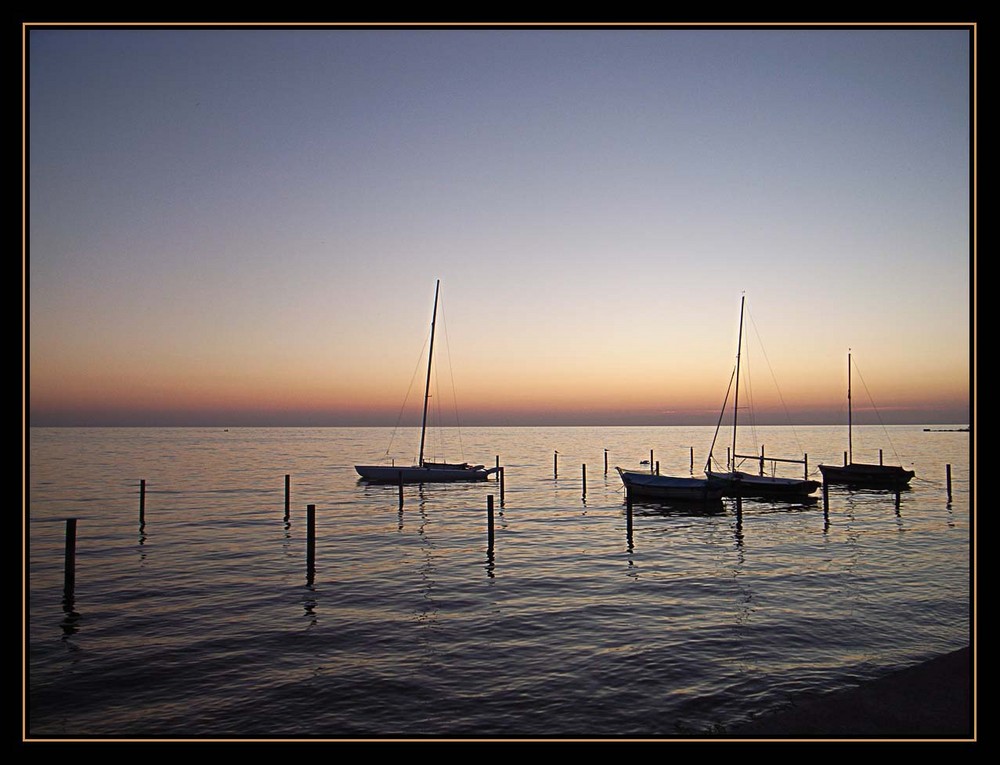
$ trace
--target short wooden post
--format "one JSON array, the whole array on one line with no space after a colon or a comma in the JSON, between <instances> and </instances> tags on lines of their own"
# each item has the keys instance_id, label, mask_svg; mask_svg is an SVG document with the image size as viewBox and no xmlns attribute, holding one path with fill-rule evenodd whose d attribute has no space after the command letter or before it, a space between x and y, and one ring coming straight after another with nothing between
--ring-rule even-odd
<instances>
[{"instance_id":1,"label":"short wooden post","mask_svg":"<svg viewBox=\"0 0 1000 765\"><path fill-rule=\"evenodd\" d=\"M883 450L879 448L879 466L883 465Z\"/></svg>"},{"instance_id":2,"label":"short wooden post","mask_svg":"<svg viewBox=\"0 0 1000 765\"><path fill-rule=\"evenodd\" d=\"M630 541L632 537L633 521L633 502L631 494L627 489L626 492L626 512L627 534Z\"/></svg>"},{"instance_id":3,"label":"short wooden post","mask_svg":"<svg viewBox=\"0 0 1000 765\"><path fill-rule=\"evenodd\" d=\"M139 520L140 526L144 526L145 491L146 487L145 479L141 479L140 484L139 516Z\"/></svg>"},{"instance_id":4,"label":"short wooden post","mask_svg":"<svg viewBox=\"0 0 1000 765\"><path fill-rule=\"evenodd\" d=\"M690 447L690 471L693 475L694 463L694 454L693 447Z\"/></svg>"},{"instance_id":5,"label":"short wooden post","mask_svg":"<svg viewBox=\"0 0 1000 765\"><path fill-rule=\"evenodd\" d=\"M487 495L487 515L488 537L488 546L491 551L494 546L494 495Z\"/></svg>"},{"instance_id":6,"label":"short wooden post","mask_svg":"<svg viewBox=\"0 0 1000 765\"><path fill-rule=\"evenodd\" d=\"M402 471L398 471L398 506L401 510L404 505L404 493L403 488L404 484Z\"/></svg>"},{"instance_id":7,"label":"short wooden post","mask_svg":"<svg viewBox=\"0 0 1000 765\"><path fill-rule=\"evenodd\" d=\"M555 451L553 458L553 477L557 479L558 473L558 451Z\"/></svg>"},{"instance_id":8,"label":"short wooden post","mask_svg":"<svg viewBox=\"0 0 1000 765\"><path fill-rule=\"evenodd\" d=\"M586 499L587 487L586 468L586 464L584 462L582 465L582 498Z\"/></svg>"},{"instance_id":9,"label":"short wooden post","mask_svg":"<svg viewBox=\"0 0 1000 765\"><path fill-rule=\"evenodd\" d=\"M65 539L64 576L64 595L68 597L72 597L75 587L75 562L77 518L70 518L66 520Z\"/></svg>"},{"instance_id":10,"label":"short wooden post","mask_svg":"<svg viewBox=\"0 0 1000 765\"><path fill-rule=\"evenodd\" d=\"M499 472L500 501L501 505L505 504L504 503L504 494L505 488L504 467L500 467Z\"/></svg>"},{"instance_id":11,"label":"short wooden post","mask_svg":"<svg viewBox=\"0 0 1000 765\"><path fill-rule=\"evenodd\" d=\"M949 502L953 501L952 500L952 480L951 465L947 463L946 468L946 479L947 497Z\"/></svg>"},{"instance_id":12,"label":"short wooden post","mask_svg":"<svg viewBox=\"0 0 1000 765\"><path fill-rule=\"evenodd\" d=\"M655 463L655 474L658 475L660 474L660 464L658 460Z\"/></svg>"},{"instance_id":13,"label":"short wooden post","mask_svg":"<svg viewBox=\"0 0 1000 765\"><path fill-rule=\"evenodd\" d=\"M848 466L848 454L846 450L843 454L844 456L844 466Z\"/></svg>"},{"instance_id":14,"label":"short wooden post","mask_svg":"<svg viewBox=\"0 0 1000 765\"><path fill-rule=\"evenodd\" d=\"M606 447L604 450L604 474L606 475L608 472L608 450Z\"/></svg>"},{"instance_id":15,"label":"short wooden post","mask_svg":"<svg viewBox=\"0 0 1000 765\"><path fill-rule=\"evenodd\" d=\"M284 507L285 511L284 515L284 519L287 523L290 517L290 475L285 473L284 480L284 488L285 492Z\"/></svg>"},{"instance_id":16,"label":"short wooden post","mask_svg":"<svg viewBox=\"0 0 1000 765\"><path fill-rule=\"evenodd\" d=\"M495 466L497 470L498 474L499 472L500 466L499 455L496 455Z\"/></svg>"},{"instance_id":17,"label":"short wooden post","mask_svg":"<svg viewBox=\"0 0 1000 765\"><path fill-rule=\"evenodd\" d=\"M313 503L307 506L307 574L311 582L315 569L315 511L316 507Z\"/></svg>"},{"instance_id":18,"label":"short wooden post","mask_svg":"<svg viewBox=\"0 0 1000 765\"><path fill-rule=\"evenodd\" d=\"M650 451L650 458L649 460L651 473L653 472L654 468L654 462L653 458L654 454L652 448Z\"/></svg>"},{"instance_id":19,"label":"short wooden post","mask_svg":"<svg viewBox=\"0 0 1000 765\"><path fill-rule=\"evenodd\" d=\"M822 488L822 495L823 499L824 513L828 512L829 506L829 497L828 484L824 481Z\"/></svg>"}]
</instances>

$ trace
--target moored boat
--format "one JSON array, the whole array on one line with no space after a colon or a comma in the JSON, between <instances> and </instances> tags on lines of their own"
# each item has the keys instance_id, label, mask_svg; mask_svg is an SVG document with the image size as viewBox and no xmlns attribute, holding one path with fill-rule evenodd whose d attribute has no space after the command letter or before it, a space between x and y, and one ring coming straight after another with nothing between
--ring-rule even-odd
<instances>
[{"instance_id":1,"label":"moored boat","mask_svg":"<svg viewBox=\"0 0 1000 765\"><path fill-rule=\"evenodd\" d=\"M724 496L733 497L775 499L797 499L809 497L822 485L817 480L761 475L738 471L718 472L706 470L707 479L710 484L722 491Z\"/></svg>"},{"instance_id":2,"label":"moored boat","mask_svg":"<svg viewBox=\"0 0 1000 765\"><path fill-rule=\"evenodd\" d=\"M712 469L713 451L722 421L721 414L705 466L705 476L712 486L721 489L726 497L747 497L793 501L809 497L820 487L821 483L806 476L800 479L788 477L770 476L764 474L764 457L737 454L737 427L739 404L740 361L743 331L744 297L741 301L738 341L735 368L733 374L735 385L732 432L732 451L725 471ZM760 473L754 474L736 470L736 460L743 458L760 459ZM807 472L808 468L806 460L769 458L773 462L784 462L802 464ZM723 415L727 405L723 402Z\"/></svg>"},{"instance_id":3,"label":"moored boat","mask_svg":"<svg viewBox=\"0 0 1000 765\"><path fill-rule=\"evenodd\" d=\"M429 400L435 329L440 279L436 284L431 324L419 451L418 463L410 466L382 465L356 465L355 468L362 480L380 483L438 483L486 480L490 475L499 471L499 467L487 468L483 465L471 465L465 462L455 463L427 461L423 458L426 438L428 405Z\"/></svg>"},{"instance_id":4,"label":"moored boat","mask_svg":"<svg viewBox=\"0 0 1000 765\"><path fill-rule=\"evenodd\" d=\"M472 466L467 463L432 463L424 461L422 465L408 466L378 465L361 465L355 466L357 472L365 481L381 483L435 483L465 481L485 480L492 474L498 471L498 467L487 468L483 465Z\"/></svg>"},{"instance_id":5,"label":"moored boat","mask_svg":"<svg viewBox=\"0 0 1000 765\"><path fill-rule=\"evenodd\" d=\"M910 480L915 476L915 471L894 465L885 465L881 463L881 455L879 464L869 463L856 463L853 459L853 417L852 394L852 357L849 349L848 357L848 450L845 454L845 461L843 465L818 465L825 483L862 488L875 488L900 489L908 487Z\"/></svg>"},{"instance_id":6,"label":"moored boat","mask_svg":"<svg viewBox=\"0 0 1000 765\"><path fill-rule=\"evenodd\" d=\"M628 471L616 466L626 491L632 496L655 499L696 502L719 501L723 495L722 489L713 485L706 479L658 475L639 471Z\"/></svg>"}]
</instances>

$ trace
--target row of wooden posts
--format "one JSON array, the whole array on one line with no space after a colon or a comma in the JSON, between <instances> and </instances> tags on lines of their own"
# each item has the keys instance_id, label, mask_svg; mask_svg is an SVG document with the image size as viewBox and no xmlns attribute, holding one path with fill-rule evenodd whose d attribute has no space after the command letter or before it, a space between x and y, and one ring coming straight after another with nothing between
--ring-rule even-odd
<instances>
[{"instance_id":1,"label":"row of wooden posts","mask_svg":"<svg viewBox=\"0 0 1000 765\"><path fill-rule=\"evenodd\" d=\"M558 459L559 453L556 449L553 456L553 477L558 479ZM651 448L649 462L651 469L655 463L655 473L659 475L659 463L657 460L654 464L653 458L654 452ZM609 466L608 457L609 450L605 447L604 452L604 475L608 473ZM692 473L694 469L694 449L690 446L690 464ZM586 464L583 465L584 473L584 487L586 482Z\"/></svg>"},{"instance_id":2,"label":"row of wooden posts","mask_svg":"<svg viewBox=\"0 0 1000 765\"><path fill-rule=\"evenodd\" d=\"M75 565L77 518L70 518L66 520L64 575L64 593L70 598L75 588ZM315 568L315 505L310 503L307 507L307 572L311 584ZM492 557L494 546L494 494L487 496L487 517L488 551ZM145 526L145 504L146 482L143 478L140 482L139 505L139 517L140 529ZM290 520L291 476L287 473L284 477L285 498L284 507L286 523ZM632 538L632 498L626 490L626 505L627 537ZM497 457L500 499L502 506L504 501L504 468L499 466L499 457ZM951 464L946 466L946 481L948 502L952 502L952 485ZM829 503L827 483L823 482L823 511L828 512ZM582 491L586 498L586 463L582 467ZM403 508L404 500L402 476L399 485L399 507ZM736 497L737 519L741 520L742 498ZM900 499L900 492L896 490L896 505L898 509ZM607 473L607 449L605 449L605 473ZM554 462L554 477L557 477L557 462ZM557 461L558 451L553 458ZM658 462L655 470L658 474ZM653 453L651 449L651 465Z\"/></svg>"}]
</instances>

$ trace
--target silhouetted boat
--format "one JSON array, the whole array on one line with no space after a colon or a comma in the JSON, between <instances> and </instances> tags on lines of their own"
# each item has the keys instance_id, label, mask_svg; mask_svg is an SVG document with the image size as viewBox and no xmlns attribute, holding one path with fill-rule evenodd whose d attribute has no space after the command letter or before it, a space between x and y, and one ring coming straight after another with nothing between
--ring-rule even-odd
<instances>
[{"instance_id":1,"label":"silhouetted boat","mask_svg":"<svg viewBox=\"0 0 1000 765\"><path fill-rule=\"evenodd\" d=\"M853 462L852 413L852 404L851 385L852 371L851 354L849 350L848 357L848 451L845 456L845 464L841 466L827 465L818 465L825 483L864 488L877 488L900 489L908 486L910 480L916 473L898 466L868 463L857 463Z\"/></svg>"},{"instance_id":2,"label":"silhouetted boat","mask_svg":"<svg viewBox=\"0 0 1000 765\"><path fill-rule=\"evenodd\" d=\"M734 372L735 386L732 433L732 451L727 471L715 471L711 469L715 442L721 425L726 405L724 400L722 411L708 456L705 469L706 477L711 485L722 490L725 496L736 497L750 497L783 500L794 500L807 497L820 487L820 482L806 478L800 479L786 477L768 476L763 474L764 457L760 457L760 475L736 470L735 465L737 458L758 459L756 455L737 455L736 450L737 420L739 389L740 357L742 346L743 319L745 296L741 300L741 306L736 363ZM774 462L791 462L804 464L804 460L769 458Z\"/></svg>"},{"instance_id":3,"label":"silhouetted boat","mask_svg":"<svg viewBox=\"0 0 1000 765\"><path fill-rule=\"evenodd\" d=\"M655 499L697 502L706 502L722 500L723 492L721 488L712 486L707 479L658 475L639 471L628 471L616 467L628 495Z\"/></svg>"},{"instance_id":4,"label":"silhouetted boat","mask_svg":"<svg viewBox=\"0 0 1000 765\"><path fill-rule=\"evenodd\" d=\"M483 465L471 465L467 462L453 463L428 461L424 459L424 451L427 422L427 415L433 357L434 337L440 280L436 284L432 317L424 400L418 464L410 466L380 465L355 465L356 470L363 480L374 482L434 483L485 480L491 474L497 472L499 468L487 468Z\"/></svg>"}]
</instances>

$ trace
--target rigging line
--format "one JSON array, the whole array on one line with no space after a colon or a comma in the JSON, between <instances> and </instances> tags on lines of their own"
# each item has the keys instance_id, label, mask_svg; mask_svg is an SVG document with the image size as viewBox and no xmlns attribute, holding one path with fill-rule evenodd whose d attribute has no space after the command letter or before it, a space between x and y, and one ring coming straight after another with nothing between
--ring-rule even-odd
<instances>
[{"instance_id":1,"label":"rigging line","mask_svg":"<svg viewBox=\"0 0 1000 765\"><path fill-rule=\"evenodd\" d=\"M434 367L434 382L435 386L432 398L434 398L435 430L438 453L436 459L443 462L448 460L448 452L447 448L444 428L445 426L442 413L441 396L442 387L440 383L440 373L441 365L440 362ZM444 319L443 300L439 302L438 312L440 317L440 323L444 325Z\"/></svg>"},{"instance_id":2,"label":"rigging line","mask_svg":"<svg viewBox=\"0 0 1000 765\"><path fill-rule=\"evenodd\" d=\"M852 363L861 381L873 410L874 410L886 439L889 443L895 457L898 462L902 462L889 435L888 431L882 419L879 411L867 387L867 385L856 363L852 358Z\"/></svg>"},{"instance_id":3,"label":"rigging line","mask_svg":"<svg viewBox=\"0 0 1000 765\"><path fill-rule=\"evenodd\" d=\"M751 434L751 441L755 451L759 448L760 440L758 435L754 401L753 378L750 367L750 344L748 341L743 350L743 360L745 372L744 377L745 398L746 400L745 409L747 410ZM734 455L734 465L735 463L735 453Z\"/></svg>"},{"instance_id":4,"label":"rigging line","mask_svg":"<svg viewBox=\"0 0 1000 765\"><path fill-rule=\"evenodd\" d=\"M428 341L429 335L424 338L424 344L418 357L416 363L409 385L390 437L389 444L385 452L385 456L389 455L394 440L408 400L413 387L414 382L421 367L421 363Z\"/></svg>"},{"instance_id":5,"label":"rigging line","mask_svg":"<svg viewBox=\"0 0 1000 765\"><path fill-rule=\"evenodd\" d=\"M456 429L459 443L459 455L461 460L465 461L465 455L459 416L459 411L457 401L457 389L455 385L454 379L452 359L450 352L450 346L446 319L444 311L444 304L442 300L442 322L445 336L446 352L448 359L448 366L453 397L453 403L455 414Z\"/></svg>"},{"instance_id":6,"label":"rigging line","mask_svg":"<svg viewBox=\"0 0 1000 765\"><path fill-rule=\"evenodd\" d=\"M749 315L750 322L753 327L762 354L764 358L786 417L787 424L792 427L792 431L798 445L800 451L805 451L800 438L794 426L791 421L783 395L765 348L758 329L752 315Z\"/></svg>"},{"instance_id":7,"label":"rigging line","mask_svg":"<svg viewBox=\"0 0 1000 765\"><path fill-rule=\"evenodd\" d=\"M714 448L723 419L725 415L729 395L732 389L736 371L735 365L729 382L717 425L708 454L705 469L707 473L711 468Z\"/></svg>"}]
</instances>

